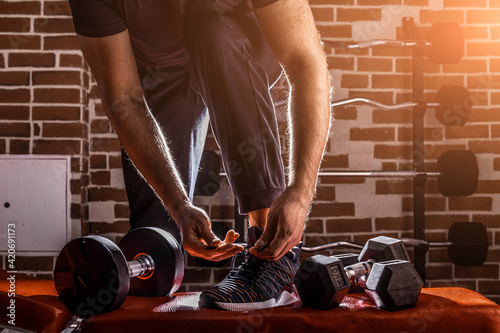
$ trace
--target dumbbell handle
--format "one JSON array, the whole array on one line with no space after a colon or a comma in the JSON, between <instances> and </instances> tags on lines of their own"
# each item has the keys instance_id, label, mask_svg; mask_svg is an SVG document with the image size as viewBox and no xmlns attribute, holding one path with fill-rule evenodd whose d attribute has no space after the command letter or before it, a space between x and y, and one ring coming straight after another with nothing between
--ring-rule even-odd
<instances>
[{"instance_id":1,"label":"dumbbell handle","mask_svg":"<svg viewBox=\"0 0 500 333\"><path fill-rule=\"evenodd\" d=\"M371 260L368 260L368 261L356 263L343 268L350 282L351 281L361 278L361 277L369 275L370 272L372 267L375 262Z\"/></svg>"},{"instance_id":2,"label":"dumbbell handle","mask_svg":"<svg viewBox=\"0 0 500 333\"><path fill-rule=\"evenodd\" d=\"M152 257L146 254L140 254L133 260L127 262L129 271L130 278L141 276L146 276L155 270L154 262Z\"/></svg>"}]
</instances>

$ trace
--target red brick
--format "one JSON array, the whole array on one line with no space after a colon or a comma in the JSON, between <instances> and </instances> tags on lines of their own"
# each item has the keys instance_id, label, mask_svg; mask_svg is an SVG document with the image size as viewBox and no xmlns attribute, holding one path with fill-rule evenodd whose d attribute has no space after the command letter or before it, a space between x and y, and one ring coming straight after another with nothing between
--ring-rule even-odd
<instances>
[{"instance_id":1,"label":"red brick","mask_svg":"<svg viewBox=\"0 0 500 333\"><path fill-rule=\"evenodd\" d=\"M381 9L376 8L372 9L363 9L355 8L357 9L347 8L337 8L337 21L353 22L358 21L380 21L382 17Z\"/></svg>"},{"instance_id":2,"label":"red brick","mask_svg":"<svg viewBox=\"0 0 500 333\"><path fill-rule=\"evenodd\" d=\"M72 155L76 155L81 153L81 144L80 140L35 140L33 146L33 154L51 154Z\"/></svg>"},{"instance_id":3,"label":"red brick","mask_svg":"<svg viewBox=\"0 0 500 333\"><path fill-rule=\"evenodd\" d=\"M30 141L28 140L10 140L10 148L9 153L12 154L29 154L30 152Z\"/></svg>"},{"instance_id":4,"label":"red brick","mask_svg":"<svg viewBox=\"0 0 500 333\"><path fill-rule=\"evenodd\" d=\"M90 168L95 169L106 169L107 167L107 159L106 155L97 155L93 154L95 155L90 156Z\"/></svg>"},{"instance_id":5,"label":"red brick","mask_svg":"<svg viewBox=\"0 0 500 333\"><path fill-rule=\"evenodd\" d=\"M440 265L436 266L427 266L426 269L426 277L428 280L439 279L452 279L452 265L448 263L441 263Z\"/></svg>"},{"instance_id":6,"label":"red brick","mask_svg":"<svg viewBox=\"0 0 500 333\"><path fill-rule=\"evenodd\" d=\"M409 145L376 145L374 149L374 158L385 159L393 159L408 158L412 156L412 147Z\"/></svg>"},{"instance_id":7,"label":"red brick","mask_svg":"<svg viewBox=\"0 0 500 333\"><path fill-rule=\"evenodd\" d=\"M91 123L91 133L98 133L96 134L103 133L110 133L111 131L111 126L110 122L106 119L93 119Z\"/></svg>"},{"instance_id":8,"label":"red brick","mask_svg":"<svg viewBox=\"0 0 500 333\"><path fill-rule=\"evenodd\" d=\"M338 120L356 120L357 118L357 108L355 107L337 107L332 110L333 115L333 119Z\"/></svg>"},{"instance_id":9,"label":"red brick","mask_svg":"<svg viewBox=\"0 0 500 333\"><path fill-rule=\"evenodd\" d=\"M130 218L130 210L128 204L116 204L114 207L115 217L118 218L126 218L126 219Z\"/></svg>"},{"instance_id":10,"label":"red brick","mask_svg":"<svg viewBox=\"0 0 500 333\"><path fill-rule=\"evenodd\" d=\"M479 286L478 292L484 295L485 294L500 294L500 283L497 281L491 280L493 281L484 280L480 280L479 282L478 280Z\"/></svg>"},{"instance_id":11,"label":"red brick","mask_svg":"<svg viewBox=\"0 0 500 333\"><path fill-rule=\"evenodd\" d=\"M335 187L333 186L324 186L320 184L319 184L316 189L316 194L315 201L335 201L336 196L335 193Z\"/></svg>"},{"instance_id":12,"label":"red brick","mask_svg":"<svg viewBox=\"0 0 500 333\"><path fill-rule=\"evenodd\" d=\"M378 72L391 72L393 68L393 60L389 58L367 58L361 57L357 59L357 71Z\"/></svg>"},{"instance_id":13,"label":"red brick","mask_svg":"<svg viewBox=\"0 0 500 333\"><path fill-rule=\"evenodd\" d=\"M424 7L429 5L429 0L404 0L404 5L409 6L417 6Z\"/></svg>"},{"instance_id":14,"label":"red brick","mask_svg":"<svg viewBox=\"0 0 500 333\"><path fill-rule=\"evenodd\" d=\"M89 198L89 202L100 201L127 201L127 197L124 189L106 188L88 188Z\"/></svg>"},{"instance_id":15,"label":"red brick","mask_svg":"<svg viewBox=\"0 0 500 333\"><path fill-rule=\"evenodd\" d=\"M446 200L442 197L431 197L427 196L425 199L425 203L426 211L429 212L444 212L446 209ZM403 212L412 212L413 210L413 198L411 197L403 197L402 200L402 208ZM430 192L431 191L426 191L426 193Z\"/></svg>"},{"instance_id":16,"label":"red brick","mask_svg":"<svg viewBox=\"0 0 500 333\"><path fill-rule=\"evenodd\" d=\"M80 94L80 89L60 88L35 88L34 91L34 103L71 103L76 104L81 102Z\"/></svg>"},{"instance_id":17,"label":"red brick","mask_svg":"<svg viewBox=\"0 0 500 333\"><path fill-rule=\"evenodd\" d=\"M328 21L333 21L334 15L334 13L333 8L329 8L321 7L320 8L312 7L311 9L315 20L316 22L321 21L325 21L330 22Z\"/></svg>"},{"instance_id":18,"label":"red brick","mask_svg":"<svg viewBox=\"0 0 500 333\"><path fill-rule=\"evenodd\" d=\"M62 120L60 121L69 120L80 120L81 114L80 116L81 111L79 107L54 106L47 107L41 106L34 106L33 109L33 120Z\"/></svg>"},{"instance_id":19,"label":"red brick","mask_svg":"<svg viewBox=\"0 0 500 333\"><path fill-rule=\"evenodd\" d=\"M474 1L468 0L444 0L443 4L444 4L445 9L447 7L456 7L460 8L467 7L476 7L474 8L481 7L486 7L487 5L487 0L472 0Z\"/></svg>"},{"instance_id":20,"label":"red brick","mask_svg":"<svg viewBox=\"0 0 500 333\"><path fill-rule=\"evenodd\" d=\"M310 215L312 217L324 217L345 216L354 216L354 203L333 203L325 204L319 203L317 204L313 204L312 209Z\"/></svg>"},{"instance_id":21,"label":"red brick","mask_svg":"<svg viewBox=\"0 0 500 333\"><path fill-rule=\"evenodd\" d=\"M119 155L115 155L117 156L110 155L108 158L108 164L110 169L121 169L122 167L121 156Z\"/></svg>"},{"instance_id":22,"label":"red brick","mask_svg":"<svg viewBox=\"0 0 500 333\"><path fill-rule=\"evenodd\" d=\"M8 61L9 67L55 67L55 55L52 53L35 53L31 52L29 53L10 53L8 57Z\"/></svg>"},{"instance_id":23,"label":"red brick","mask_svg":"<svg viewBox=\"0 0 500 333\"><path fill-rule=\"evenodd\" d=\"M324 25L318 24L317 27L322 38L352 38L352 27L349 25Z\"/></svg>"},{"instance_id":24,"label":"red brick","mask_svg":"<svg viewBox=\"0 0 500 333\"><path fill-rule=\"evenodd\" d=\"M306 226L305 233L309 234L314 233L320 233L320 234L324 233L323 222L322 220L310 219L306 222Z\"/></svg>"},{"instance_id":25,"label":"red brick","mask_svg":"<svg viewBox=\"0 0 500 333\"><path fill-rule=\"evenodd\" d=\"M408 195L413 193L412 180L400 180L402 181L394 180L377 180L376 183L376 194L380 195L393 194L399 194L404 195L404 194Z\"/></svg>"},{"instance_id":26,"label":"red brick","mask_svg":"<svg viewBox=\"0 0 500 333\"><path fill-rule=\"evenodd\" d=\"M67 67L82 68L83 66L83 57L79 54L61 54L60 57L60 67Z\"/></svg>"},{"instance_id":27,"label":"red brick","mask_svg":"<svg viewBox=\"0 0 500 333\"><path fill-rule=\"evenodd\" d=\"M494 164L494 170L496 171L500 171L500 158L494 158L493 162Z\"/></svg>"},{"instance_id":28,"label":"red brick","mask_svg":"<svg viewBox=\"0 0 500 333\"><path fill-rule=\"evenodd\" d=\"M367 88L368 86L368 75L350 74L343 74L342 76L341 83L341 87L344 88Z\"/></svg>"},{"instance_id":29,"label":"red brick","mask_svg":"<svg viewBox=\"0 0 500 333\"><path fill-rule=\"evenodd\" d=\"M351 128L350 133L350 141L375 141L379 142L382 141L394 141L395 137L395 133L394 128Z\"/></svg>"},{"instance_id":30,"label":"red brick","mask_svg":"<svg viewBox=\"0 0 500 333\"><path fill-rule=\"evenodd\" d=\"M46 1L48 2L44 2L43 10L43 14L46 16L58 15L67 16L71 16L71 10L68 1Z\"/></svg>"},{"instance_id":31,"label":"red brick","mask_svg":"<svg viewBox=\"0 0 500 333\"><path fill-rule=\"evenodd\" d=\"M499 265L485 265L478 267L467 267L455 266L455 278L472 278L476 279L480 278L493 279L499 279Z\"/></svg>"},{"instance_id":32,"label":"red brick","mask_svg":"<svg viewBox=\"0 0 500 333\"><path fill-rule=\"evenodd\" d=\"M479 59L481 60L473 59L463 59L457 64L443 65L443 72L448 73L481 73L487 71L487 59Z\"/></svg>"},{"instance_id":33,"label":"red brick","mask_svg":"<svg viewBox=\"0 0 500 333\"><path fill-rule=\"evenodd\" d=\"M33 84L38 85L80 85L81 81L80 76L80 71L38 71L33 73Z\"/></svg>"},{"instance_id":34,"label":"red brick","mask_svg":"<svg viewBox=\"0 0 500 333\"><path fill-rule=\"evenodd\" d=\"M352 70L354 70L354 60L353 58L341 57L327 57L328 67L330 69Z\"/></svg>"},{"instance_id":35,"label":"red brick","mask_svg":"<svg viewBox=\"0 0 500 333\"><path fill-rule=\"evenodd\" d=\"M395 5L400 5L402 4L402 0L358 0L357 3L358 6L376 6Z\"/></svg>"},{"instance_id":36,"label":"red brick","mask_svg":"<svg viewBox=\"0 0 500 333\"><path fill-rule=\"evenodd\" d=\"M29 120L29 107L27 106L0 106L0 119L5 120Z\"/></svg>"},{"instance_id":37,"label":"red brick","mask_svg":"<svg viewBox=\"0 0 500 333\"><path fill-rule=\"evenodd\" d=\"M2 23L0 26L0 32L30 32L30 19L26 17L3 17L2 19Z\"/></svg>"},{"instance_id":38,"label":"red brick","mask_svg":"<svg viewBox=\"0 0 500 333\"><path fill-rule=\"evenodd\" d=\"M5 154L6 152L6 141L2 139L0 139L0 154Z\"/></svg>"},{"instance_id":39,"label":"red brick","mask_svg":"<svg viewBox=\"0 0 500 333\"><path fill-rule=\"evenodd\" d=\"M87 126L82 123L78 123L67 122L63 123L43 123L43 131L42 136L48 138L58 138L56 137L65 138L87 138Z\"/></svg>"},{"instance_id":40,"label":"red brick","mask_svg":"<svg viewBox=\"0 0 500 333\"><path fill-rule=\"evenodd\" d=\"M325 155L322 162L321 161L321 166L323 169L332 168L346 168L349 166L348 159L348 155Z\"/></svg>"},{"instance_id":41,"label":"red brick","mask_svg":"<svg viewBox=\"0 0 500 333\"><path fill-rule=\"evenodd\" d=\"M444 137L444 132L443 128L437 127L428 128L430 127L424 129L424 139L427 141L438 142L442 142ZM413 139L413 127L399 127L397 137L399 142L412 141Z\"/></svg>"},{"instance_id":42,"label":"red brick","mask_svg":"<svg viewBox=\"0 0 500 333\"><path fill-rule=\"evenodd\" d=\"M488 125L467 125L460 127L450 127L446 128L445 133L445 137L448 139L454 139L475 138L485 138L485 139L489 138L489 130Z\"/></svg>"},{"instance_id":43,"label":"red brick","mask_svg":"<svg viewBox=\"0 0 500 333\"><path fill-rule=\"evenodd\" d=\"M33 50L36 49L41 50L41 40L40 36L34 35L15 35L11 34L9 35L0 35L0 49L9 49L13 50L20 49L29 49Z\"/></svg>"},{"instance_id":44,"label":"red brick","mask_svg":"<svg viewBox=\"0 0 500 333\"><path fill-rule=\"evenodd\" d=\"M110 185L111 175L109 171L99 171L97 172L92 172L90 176L91 176L90 180L93 185Z\"/></svg>"},{"instance_id":45,"label":"red brick","mask_svg":"<svg viewBox=\"0 0 500 333\"><path fill-rule=\"evenodd\" d=\"M72 35L68 36L46 36L44 39L44 50L78 50L80 49L78 41L76 35Z\"/></svg>"},{"instance_id":46,"label":"red brick","mask_svg":"<svg viewBox=\"0 0 500 333\"><path fill-rule=\"evenodd\" d=\"M500 42L496 42L488 41L486 42L471 42L467 43L466 52L466 53L468 57L480 56L497 56L500 52Z\"/></svg>"},{"instance_id":47,"label":"red brick","mask_svg":"<svg viewBox=\"0 0 500 333\"><path fill-rule=\"evenodd\" d=\"M452 211L491 211L492 207L492 197L479 197L475 196L473 197L451 197L447 200L449 200L449 210Z\"/></svg>"},{"instance_id":48,"label":"red brick","mask_svg":"<svg viewBox=\"0 0 500 333\"><path fill-rule=\"evenodd\" d=\"M336 5L347 6L354 5L354 0L311 0L310 3L311 5L318 4Z\"/></svg>"},{"instance_id":49,"label":"red brick","mask_svg":"<svg viewBox=\"0 0 500 333\"><path fill-rule=\"evenodd\" d=\"M26 103L30 102L30 90L28 89L0 89L0 100L4 103Z\"/></svg>"},{"instance_id":50,"label":"red brick","mask_svg":"<svg viewBox=\"0 0 500 333\"><path fill-rule=\"evenodd\" d=\"M428 89L437 90L443 86L444 85L460 85L464 86L464 78L466 78L462 75L428 75L424 77L424 84L427 90Z\"/></svg>"},{"instance_id":51,"label":"red brick","mask_svg":"<svg viewBox=\"0 0 500 333\"><path fill-rule=\"evenodd\" d=\"M9 72L0 72L0 85L7 86L11 85L20 86L20 85L24 86L29 85L29 72L11 71L7 71Z\"/></svg>"},{"instance_id":52,"label":"red brick","mask_svg":"<svg viewBox=\"0 0 500 333\"><path fill-rule=\"evenodd\" d=\"M351 233L368 232L372 232L371 218L367 218L365 219L328 219L326 222L326 227L327 233Z\"/></svg>"},{"instance_id":53,"label":"red brick","mask_svg":"<svg viewBox=\"0 0 500 333\"><path fill-rule=\"evenodd\" d=\"M321 245L338 241L351 241L351 237L349 236L330 236L316 235L312 236L308 235L305 235L305 240L304 242L305 246L311 247ZM301 253L301 257L302 259L302 255Z\"/></svg>"},{"instance_id":54,"label":"red brick","mask_svg":"<svg viewBox=\"0 0 500 333\"><path fill-rule=\"evenodd\" d=\"M500 15L500 10L496 9L494 9L488 8L490 9L479 10L471 9L467 10L467 24L498 24L498 18Z\"/></svg>"},{"instance_id":55,"label":"red brick","mask_svg":"<svg viewBox=\"0 0 500 333\"><path fill-rule=\"evenodd\" d=\"M91 140L91 150L95 152L114 152L112 151L119 152L120 150L120 143L117 138L95 138Z\"/></svg>"},{"instance_id":56,"label":"red brick","mask_svg":"<svg viewBox=\"0 0 500 333\"><path fill-rule=\"evenodd\" d=\"M8 1L2 1L0 4L0 15L6 14L9 15L24 15L41 14L41 5L40 1L18 1L14 2Z\"/></svg>"},{"instance_id":57,"label":"red brick","mask_svg":"<svg viewBox=\"0 0 500 333\"><path fill-rule=\"evenodd\" d=\"M74 28L73 23L71 18L49 18L43 17L45 18L36 18L34 24L35 32L44 33L60 33L58 34L67 33L74 33Z\"/></svg>"},{"instance_id":58,"label":"red brick","mask_svg":"<svg viewBox=\"0 0 500 333\"><path fill-rule=\"evenodd\" d=\"M420 10L420 22L423 24L429 23L444 22L449 22L464 23L465 17L463 10Z\"/></svg>"},{"instance_id":59,"label":"red brick","mask_svg":"<svg viewBox=\"0 0 500 333\"><path fill-rule=\"evenodd\" d=\"M463 26L464 39L466 40L481 39L489 39L488 26Z\"/></svg>"},{"instance_id":60,"label":"red brick","mask_svg":"<svg viewBox=\"0 0 500 333\"><path fill-rule=\"evenodd\" d=\"M373 122L379 124L404 124L412 122L412 110L402 110L397 112L391 111L373 110Z\"/></svg>"},{"instance_id":61,"label":"red brick","mask_svg":"<svg viewBox=\"0 0 500 333\"><path fill-rule=\"evenodd\" d=\"M473 152L477 154L486 153L491 153L500 154L500 140L474 140L469 142L469 149L473 151Z\"/></svg>"}]
</instances>

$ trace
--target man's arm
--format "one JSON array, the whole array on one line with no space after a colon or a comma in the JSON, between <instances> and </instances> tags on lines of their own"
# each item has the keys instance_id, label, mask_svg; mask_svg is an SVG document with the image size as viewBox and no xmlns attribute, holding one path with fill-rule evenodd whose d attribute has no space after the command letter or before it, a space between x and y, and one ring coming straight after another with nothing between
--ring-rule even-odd
<instances>
[{"instance_id":1,"label":"man's arm","mask_svg":"<svg viewBox=\"0 0 500 333\"><path fill-rule=\"evenodd\" d=\"M229 244L225 244L214 250L207 250L206 245L217 246L222 242L212 233L210 219L203 211L193 206L189 200L161 130L152 115L144 99L135 61L127 29L125 31L112 36L97 38L78 36L82 52L96 79L99 87L104 108L123 146L136 167L154 190L178 224L183 237L184 248L193 255L213 260L219 260L230 257L243 248ZM231 243L238 237L231 233L226 238L226 242Z\"/></svg>"},{"instance_id":2,"label":"man's arm","mask_svg":"<svg viewBox=\"0 0 500 333\"><path fill-rule=\"evenodd\" d=\"M289 115L290 137L290 157L289 184L283 193L270 208L267 223L262 237L250 251L258 257L269 260L277 260L301 240L304 225L310 204L314 198L318 172L328 135L330 122L330 87L326 61L310 8L306 0L280 0L270 5L255 10L263 32L271 48L284 68L290 83L290 110ZM260 246L266 247L259 254L258 250Z\"/></svg>"}]
</instances>

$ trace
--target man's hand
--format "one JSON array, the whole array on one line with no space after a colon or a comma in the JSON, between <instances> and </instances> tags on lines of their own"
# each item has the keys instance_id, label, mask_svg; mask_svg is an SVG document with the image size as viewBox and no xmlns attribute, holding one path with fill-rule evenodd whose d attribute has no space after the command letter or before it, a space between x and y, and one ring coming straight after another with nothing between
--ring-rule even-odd
<instances>
[{"instance_id":1,"label":"man's hand","mask_svg":"<svg viewBox=\"0 0 500 333\"><path fill-rule=\"evenodd\" d=\"M301 239L308 211L311 201L311 196L293 187L288 187L276 201L271 205L265 229L262 235L252 248L249 249L250 253L262 259L269 260L277 260L293 247L299 243ZM262 246L264 250L259 251Z\"/></svg>"},{"instance_id":2,"label":"man's hand","mask_svg":"<svg viewBox=\"0 0 500 333\"><path fill-rule=\"evenodd\" d=\"M211 231L211 222L207 214L202 210L194 206L189 202L183 202L176 210L173 216L177 223L181 232L183 239L183 247L191 256L200 257L207 260L218 261L232 257L237 253L243 250L242 246L232 244L240 236L232 230L227 233L224 241L222 241Z\"/></svg>"}]
</instances>

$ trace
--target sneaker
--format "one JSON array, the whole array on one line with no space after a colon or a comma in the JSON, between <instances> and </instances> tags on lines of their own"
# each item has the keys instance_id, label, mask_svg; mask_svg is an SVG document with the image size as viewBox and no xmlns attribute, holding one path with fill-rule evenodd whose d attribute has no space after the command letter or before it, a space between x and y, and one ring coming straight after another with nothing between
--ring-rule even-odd
<instances>
[{"instance_id":1,"label":"sneaker","mask_svg":"<svg viewBox=\"0 0 500 333\"><path fill-rule=\"evenodd\" d=\"M250 227L247 233L247 248L233 258L230 272L225 279L211 289L206 290L201 293L199 307L235 311L247 311L289 305L300 301L298 294L293 283L293 279L299 267L299 257L301 245L295 247L277 261L269 261L258 258L248 252L248 248L253 246L263 232L262 228ZM244 261L235 269L235 262L243 257Z\"/></svg>"}]
</instances>

